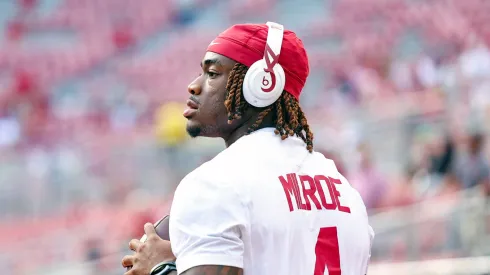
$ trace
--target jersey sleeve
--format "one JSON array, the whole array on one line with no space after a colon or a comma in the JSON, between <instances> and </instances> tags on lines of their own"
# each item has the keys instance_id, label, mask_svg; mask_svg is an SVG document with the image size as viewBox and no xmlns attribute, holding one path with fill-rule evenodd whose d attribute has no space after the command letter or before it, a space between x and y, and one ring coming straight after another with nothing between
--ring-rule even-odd
<instances>
[{"instance_id":1,"label":"jersey sleeve","mask_svg":"<svg viewBox=\"0 0 490 275\"><path fill-rule=\"evenodd\" d=\"M372 250L372 246L374 241L375 233L372 227L370 225L368 229L369 230L370 244L370 248L369 257L371 257Z\"/></svg>"},{"instance_id":2,"label":"jersey sleeve","mask_svg":"<svg viewBox=\"0 0 490 275\"><path fill-rule=\"evenodd\" d=\"M241 200L232 184L226 184L204 180L191 179L182 181L175 193L170 215L170 223L169 228L172 250L177 259L176 263L179 274L191 268L202 265L222 265L243 268L244 243L241 238L243 230L245 230L247 221L247 210L245 204Z\"/></svg>"},{"instance_id":3,"label":"jersey sleeve","mask_svg":"<svg viewBox=\"0 0 490 275\"><path fill-rule=\"evenodd\" d=\"M368 274L368 268L370 261L372 253L372 248L374 240L375 234L375 233L372 227L370 226L368 226L368 232L370 241L370 245L368 257L368 265L366 267L365 273L363 274Z\"/></svg>"}]
</instances>

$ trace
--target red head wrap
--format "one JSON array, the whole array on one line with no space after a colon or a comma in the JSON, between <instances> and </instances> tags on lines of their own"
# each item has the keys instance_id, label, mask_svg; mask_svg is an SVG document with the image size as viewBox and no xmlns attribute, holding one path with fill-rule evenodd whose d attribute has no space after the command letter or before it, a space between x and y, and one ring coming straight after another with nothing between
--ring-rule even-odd
<instances>
[{"instance_id":1,"label":"red head wrap","mask_svg":"<svg viewBox=\"0 0 490 275\"><path fill-rule=\"evenodd\" d=\"M207 51L220 54L236 61L248 67L257 61L263 58L267 39L268 27L266 24L242 24L233 26L221 33L208 47ZM302 41L298 38L294 32L285 29L282 44L281 53L279 59L279 64L283 67L286 77L285 90L298 100L309 73L309 69L308 58Z\"/></svg>"}]
</instances>

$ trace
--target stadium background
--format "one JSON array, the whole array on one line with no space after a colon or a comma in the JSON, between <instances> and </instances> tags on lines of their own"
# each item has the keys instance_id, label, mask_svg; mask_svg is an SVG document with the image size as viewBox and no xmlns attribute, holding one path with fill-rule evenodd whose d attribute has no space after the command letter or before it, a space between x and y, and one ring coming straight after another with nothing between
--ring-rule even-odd
<instances>
[{"instance_id":1,"label":"stadium background","mask_svg":"<svg viewBox=\"0 0 490 275\"><path fill-rule=\"evenodd\" d=\"M297 32L306 44L310 61L311 73L301 100L315 134L316 149L336 160L341 170L361 193L371 213L371 222L377 234L374 244L370 274L488 274L490 269L490 212L487 199L490 192L488 159L490 151L486 143L490 116L490 1L482 0L236 0L1 0L0 5L0 27L5 31L0 40L0 262L3 274L122 274L120 259L127 252L127 240L141 236L144 222L154 221L168 212L172 191L182 176L223 149L221 141L201 138L189 141L183 129L184 121L181 116L187 85L200 71L198 64L208 43L223 29L234 23L276 21Z\"/></svg>"}]
</instances>

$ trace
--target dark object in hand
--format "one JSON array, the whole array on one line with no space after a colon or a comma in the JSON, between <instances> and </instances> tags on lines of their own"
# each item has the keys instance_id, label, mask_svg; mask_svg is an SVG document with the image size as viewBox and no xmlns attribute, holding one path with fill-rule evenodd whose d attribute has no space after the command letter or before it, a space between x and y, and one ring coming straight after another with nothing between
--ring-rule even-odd
<instances>
[{"instance_id":1,"label":"dark object in hand","mask_svg":"<svg viewBox=\"0 0 490 275\"><path fill-rule=\"evenodd\" d=\"M155 229L158 236L164 240L170 241L169 232L169 215L167 215L156 223L155 224ZM147 237L146 238L146 233L140 240L141 242L145 242Z\"/></svg>"},{"instance_id":2,"label":"dark object in hand","mask_svg":"<svg viewBox=\"0 0 490 275\"><path fill-rule=\"evenodd\" d=\"M170 241L169 232L169 214L154 224L157 235L164 240ZM142 236L143 237L139 240L142 242L145 242L147 238L146 234ZM127 270L130 270L131 268L132 267L127 267Z\"/></svg>"}]
</instances>

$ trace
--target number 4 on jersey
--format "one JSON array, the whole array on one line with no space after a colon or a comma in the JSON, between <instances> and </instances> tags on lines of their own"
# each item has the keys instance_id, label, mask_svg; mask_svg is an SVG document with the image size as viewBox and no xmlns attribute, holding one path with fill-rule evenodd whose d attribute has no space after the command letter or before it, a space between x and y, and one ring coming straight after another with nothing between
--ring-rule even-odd
<instances>
[{"instance_id":1,"label":"number 4 on jersey","mask_svg":"<svg viewBox=\"0 0 490 275\"><path fill-rule=\"evenodd\" d=\"M315 266L314 275L325 275L325 269L327 269L329 275L341 275L340 262L340 254L338 241L337 228L335 227L327 227L319 229L320 230L315 248L316 260Z\"/></svg>"}]
</instances>

